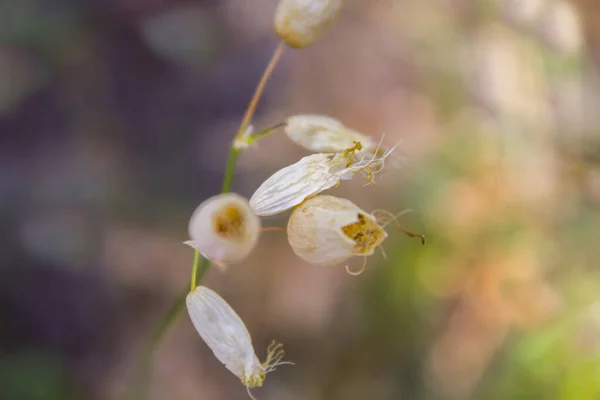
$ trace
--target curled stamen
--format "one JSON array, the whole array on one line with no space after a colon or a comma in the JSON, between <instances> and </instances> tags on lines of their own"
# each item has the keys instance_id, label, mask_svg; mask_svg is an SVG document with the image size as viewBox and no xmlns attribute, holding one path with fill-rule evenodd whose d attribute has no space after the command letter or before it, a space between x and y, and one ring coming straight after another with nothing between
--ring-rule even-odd
<instances>
[{"instance_id":1,"label":"curled stamen","mask_svg":"<svg viewBox=\"0 0 600 400\"><path fill-rule=\"evenodd\" d=\"M397 221L400 217L404 215L415 211L411 209L407 209L400 212L396 214L392 214L392 213L384 209L375 209L370 213L375 216L377 220L382 226L384 228L391 223ZM377 215L381 213L383 215Z\"/></svg>"},{"instance_id":2,"label":"curled stamen","mask_svg":"<svg viewBox=\"0 0 600 400\"><path fill-rule=\"evenodd\" d=\"M344 150L342 156L343 158L347 158L350 155L354 156L355 153L363 149L362 143L359 141L353 141L353 146L349 148Z\"/></svg>"},{"instance_id":3,"label":"curled stamen","mask_svg":"<svg viewBox=\"0 0 600 400\"><path fill-rule=\"evenodd\" d=\"M348 265L345 266L345 268L346 272L353 276L357 276L362 274L366 268L367 260L367 256L363 257L363 262L361 268L357 271L351 271Z\"/></svg>"},{"instance_id":4,"label":"curled stamen","mask_svg":"<svg viewBox=\"0 0 600 400\"><path fill-rule=\"evenodd\" d=\"M262 365L263 370L267 373L274 371L278 366L283 365L294 365L294 363L285 361L281 361L285 354L282 344L276 341L272 341L267 349L267 358Z\"/></svg>"},{"instance_id":5,"label":"curled stamen","mask_svg":"<svg viewBox=\"0 0 600 400\"><path fill-rule=\"evenodd\" d=\"M391 223L395 224L398 230L399 230L409 237L418 238L420 239L422 245L426 244L425 243L425 236L421 234L418 234L410 232L401 227L397 220L401 216L414 210L408 209L403 211L395 215L386 210L380 209L376 209L378 210L373 210L372 214L375 215L379 213L383 214L391 219L382 222L380 218L378 218L384 228Z\"/></svg>"},{"instance_id":6,"label":"curled stamen","mask_svg":"<svg viewBox=\"0 0 600 400\"><path fill-rule=\"evenodd\" d=\"M340 172L342 179L350 179L355 172L360 172L368 182L367 184L375 184L375 175L382 171L384 167L386 158L394 151L399 144L399 142L380 156L376 156L376 153L379 152L379 144L374 153L364 154L362 157L349 165L347 164L346 168ZM366 177L364 172L362 171L366 171Z\"/></svg>"}]
</instances>

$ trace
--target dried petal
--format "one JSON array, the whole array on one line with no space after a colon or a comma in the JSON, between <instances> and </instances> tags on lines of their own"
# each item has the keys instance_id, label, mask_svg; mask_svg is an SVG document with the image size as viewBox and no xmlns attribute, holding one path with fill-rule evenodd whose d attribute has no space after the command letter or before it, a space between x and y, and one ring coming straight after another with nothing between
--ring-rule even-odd
<instances>
[{"instance_id":1,"label":"dried petal","mask_svg":"<svg viewBox=\"0 0 600 400\"><path fill-rule=\"evenodd\" d=\"M273 215L291 208L300 203L306 198L317 194L338 184L341 178L336 174L330 172L330 162L333 155L327 154L315 154L303 158L298 162L278 171L264 182L255 192L249 202L251 208L257 215L264 216Z\"/></svg>"},{"instance_id":2,"label":"dried petal","mask_svg":"<svg viewBox=\"0 0 600 400\"><path fill-rule=\"evenodd\" d=\"M307 200L296 208L291 215L288 224L288 240L296 255L312 264L324 266L338 264L353 256L371 256L374 251L388 236L384 229L378 223L374 216L364 211L347 199L324 195L320 195Z\"/></svg>"},{"instance_id":3,"label":"dried petal","mask_svg":"<svg viewBox=\"0 0 600 400\"><path fill-rule=\"evenodd\" d=\"M308 45L321 36L338 15L342 5L342 0L281 0L276 10L275 17L275 29L278 35L290 46L300 48Z\"/></svg>"},{"instance_id":4,"label":"dried petal","mask_svg":"<svg viewBox=\"0 0 600 400\"><path fill-rule=\"evenodd\" d=\"M277 366L292 363L280 361L284 354L282 345L274 342L269 347L267 351L267 360L262 364L258 359L253 348L251 338L245 325L241 319L226 301L213 291L203 286L199 286L187 296L186 301L187 309L193 324L199 334L212 351L216 357L228 369L240 379L243 384L249 388L260 387L265 379L266 374L274 370Z\"/></svg>"},{"instance_id":5,"label":"dried petal","mask_svg":"<svg viewBox=\"0 0 600 400\"><path fill-rule=\"evenodd\" d=\"M371 151L377 148L377 143L370 137L345 127L341 122L328 116L316 115L297 115L288 118L286 123L285 132L290 139L301 146L313 152L334 153L343 151L345 149L352 147L355 142L361 142L364 152ZM356 153L360 155L361 151Z\"/></svg>"},{"instance_id":6,"label":"dried petal","mask_svg":"<svg viewBox=\"0 0 600 400\"><path fill-rule=\"evenodd\" d=\"M238 262L246 258L256 245L261 227L260 220L252 211L246 199L234 193L227 193L211 197L199 205L191 217L189 224L189 233L192 240L188 242L207 258L217 263L224 264Z\"/></svg>"},{"instance_id":7,"label":"dried petal","mask_svg":"<svg viewBox=\"0 0 600 400\"><path fill-rule=\"evenodd\" d=\"M240 378L243 384L250 387L261 386L265 378L265 373L259 361L254 352L250 336L243 322L226 301L213 291L205 287L199 286L192 292L188 294L186 301L188 311L193 324L202 338L211 349L216 357L234 374Z\"/></svg>"},{"instance_id":8,"label":"dried petal","mask_svg":"<svg viewBox=\"0 0 600 400\"><path fill-rule=\"evenodd\" d=\"M255 192L251 198L249 203L254 213L260 216L269 216L285 211L299 204L306 199L337 185L343 180L351 180L355 172L364 172L369 182L373 182L373 176L383 168L385 160L395 148L395 146L379 157L372 154L365 154L358 160L355 153L363 149L359 142L342 152L331 154L318 153L303 158L297 162L278 171L265 181Z\"/></svg>"}]
</instances>

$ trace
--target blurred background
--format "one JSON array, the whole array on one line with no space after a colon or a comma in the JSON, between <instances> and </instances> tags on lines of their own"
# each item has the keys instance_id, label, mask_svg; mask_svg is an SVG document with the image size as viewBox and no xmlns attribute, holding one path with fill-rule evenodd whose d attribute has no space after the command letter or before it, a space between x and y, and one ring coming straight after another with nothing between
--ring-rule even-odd
<instances>
[{"instance_id":1,"label":"blurred background","mask_svg":"<svg viewBox=\"0 0 600 400\"><path fill-rule=\"evenodd\" d=\"M399 219L404 228L427 235L425 247L390 228L384 247L387 261L378 253L369 258L366 273L354 278L342 266L327 268L310 266L293 256L283 231L265 233L251 259L224 272L212 268L203 283L219 292L245 320L260 358L273 337L283 342L294 367L281 367L253 394L260 399L600 399L600 3L594 0L347 0L341 17L323 39L303 50L287 50L269 85L254 122L258 128L273 125L296 113L327 114L390 145L402 140L397 153L404 161L399 169L386 168L375 187L355 178L328 193L349 198L363 209L416 210ZM0 7L0 400L124 399L140 349L153 328L188 281L193 253L186 245L188 217L202 200L219 192L228 147L260 75L277 43L271 24L277 0L3 0ZM243 385L212 356L184 313L158 348L148 391L150 399L248 399ZM277 133L240 155L233 190L249 197L265 178L308 153ZM285 226L287 214L264 220L265 226Z\"/></svg>"}]
</instances>

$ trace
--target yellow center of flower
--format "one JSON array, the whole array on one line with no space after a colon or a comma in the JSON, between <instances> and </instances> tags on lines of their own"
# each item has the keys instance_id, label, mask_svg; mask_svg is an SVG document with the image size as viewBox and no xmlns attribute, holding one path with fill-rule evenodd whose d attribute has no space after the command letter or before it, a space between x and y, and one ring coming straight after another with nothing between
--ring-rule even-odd
<instances>
[{"instance_id":1,"label":"yellow center of flower","mask_svg":"<svg viewBox=\"0 0 600 400\"><path fill-rule=\"evenodd\" d=\"M265 372L261 370L247 377L242 377L241 381L243 385L244 385L249 388L253 388L262 386L263 383L266 377L266 376Z\"/></svg>"},{"instance_id":2,"label":"yellow center of flower","mask_svg":"<svg viewBox=\"0 0 600 400\"><path fill-rule=\"evenodd\" d=\"M244 234L245 217L236 205L230 204L220 209L214 220L214 227L217 234L223 238L232 239L240 239Z\"/></svg>"},{"instance_id":3,"label":"yellow center of flower","mask_svg":"<svg viewBox=\"0 0 600 400\"><path fill-rule=\"evenodd\" d=\"M346 225L341 228L344 234L349 238L355 242L354 251L357 254L368 254L385 239L386 235L384 229L377 224L377 222L365 217L365 215L358 213L356 222Z\"/></svg>"},{"instance_id":4,"label":"yellow center of flower","mask_svg":"<svg viewBox=\"0 0 600 400\"><path fill-rule=\"evenodd\" d=\"M350 167L354 162L354 156L356 152L361 150L364 148L363 147L360 141L353 141L353 146L343 151L342 158L346 159L346 168Z\"/></svg>"}]
</instances>

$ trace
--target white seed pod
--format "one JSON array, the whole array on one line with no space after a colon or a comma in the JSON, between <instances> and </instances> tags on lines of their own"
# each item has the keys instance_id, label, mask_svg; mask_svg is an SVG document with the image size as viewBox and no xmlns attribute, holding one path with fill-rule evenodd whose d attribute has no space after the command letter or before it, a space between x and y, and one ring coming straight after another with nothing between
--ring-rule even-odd
<instances>
[{"instance_id":1,"label":"white seed pod","mask_svg":"<svg viewBox=\"0 0 600 400\"><path fill-rule=\"evenodd\" d=\"M377 148L377 143L370 137L346 127L339 121L331 117L319 115L298 115L287 118L285 132L290 139L299 145L313 152L333 153L340 152L353 146L354 142L360 142L364 149L356 154L360 155L363 152L368 152Z\"/></svg>"},{"instance_id":2,"label":"white seed pod","mask_svg":"<svg viewBox=\"0 0 600 400\"><path fill-rule=\"evenodd\" d=\"M275 29L277 33L289 46L298 48L305 47L320 37L336 18L342 6L342 0L280 0L275 13Z\"/></svg>"},{"instance_id":3,"label":"white seed pod","mask_svg":"<svg viewBox=\"0 0 600 400\"><path fill-rule=\"evenodd\" d=\"M396 146L379 156L372 154L367 154L358 159L355 153L363 149L358 141L354 146L341 152L333 154L326 154L320 153L307 156L297 162L278 171L265 181L255 192L249 202L254 213L260 216L269 216L285 211L301 203L306 199L337 185L343 180L351 180L355 172L362 172L372 184L374 175L383 169L385 159L389 156Z\"/></svg>"},{"instance_id":4,"label":"white seed pod","mask_svg":"<svg viewBox=\"0 0 600 400\"><path fill-rule=\"evenodd\" d=\"M200 204L194 212L189 222L189 234L192 240L187 243L198 250L204 257L220 265L238 262L246 258L256 245L261 227L260 220L251 210L246 199L239 195L232 193L226 193L211 197Z\"/></svg>"},{"instance_id":5,"label":"white seed pod","mask_svg":"<svg viewBox=\"0 0 600 400\"><path fill-rule=\"evenodd\" d=\"M311 264L325 266L339 264L354 256L371 256L375 250L389 236L373 215L365 212L349 200L327 195L319 195L306 201L294 209L289 219L287 230L289 242L295 254Z\"/></svg>"},{"instance_id":6,"label":"white seed pod","mask_svg":"<svg viewBox=\"0 0 600 400\"><path fill-rule=\"evenodd\" d=\"M261 364L255 353L250 335L244 323L230 305L214 291L203 286L199 286L187 295L186 304L191 321L201 337L221 363L242 381L247 388L261 387L266 375L280 365L293 363L280 361L284 355L282 344L272 342L267 351L267 360Z\"/></svg>"}]
</instances>

